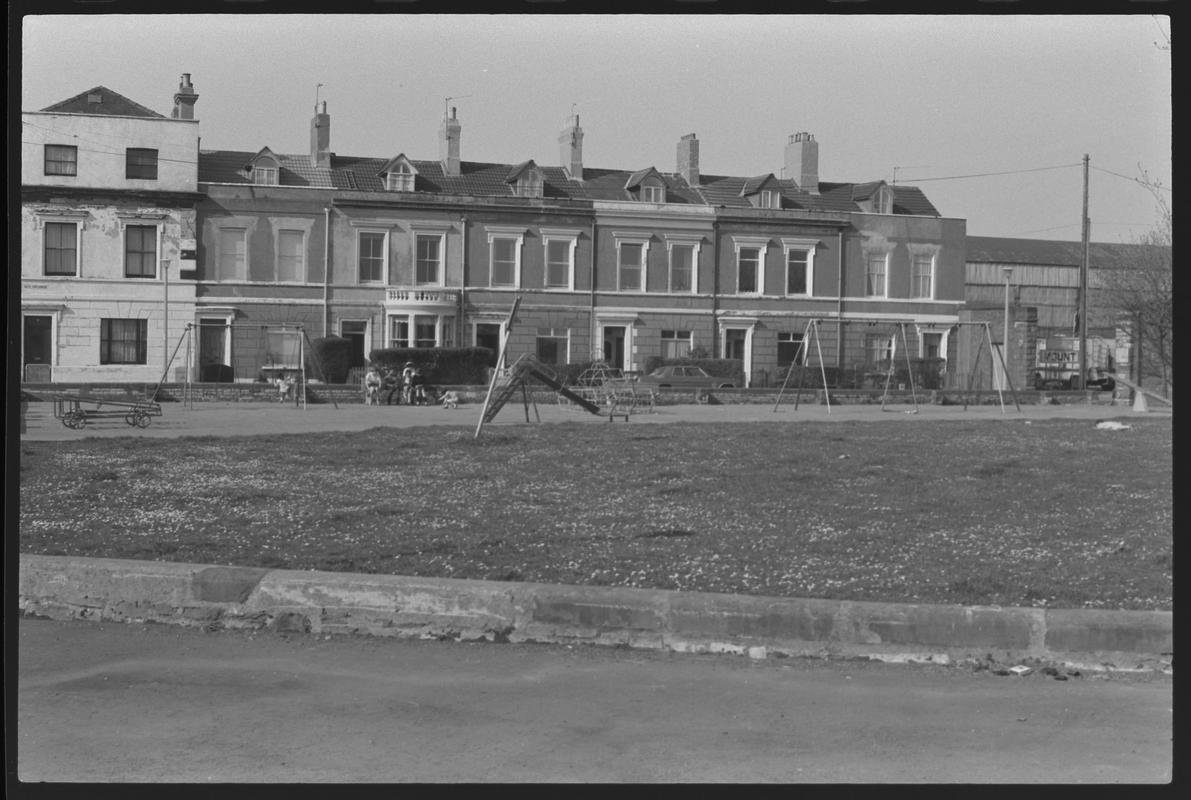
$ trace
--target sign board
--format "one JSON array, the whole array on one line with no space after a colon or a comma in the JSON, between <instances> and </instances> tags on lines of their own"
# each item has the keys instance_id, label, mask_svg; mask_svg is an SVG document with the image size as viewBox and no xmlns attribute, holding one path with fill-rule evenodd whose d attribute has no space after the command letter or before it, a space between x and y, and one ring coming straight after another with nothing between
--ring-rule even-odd
<instances>
[{"instance_id":1,"label":"sign board","mask_svg":"<svg viewBox=\"0 0 1191 800\"><path fill-rule=\"evenodd\" d=\"M185 261L196 261L197 245L196 240L192 238L185 238L180 240L180 260Z\"/></svg>"}]
</instances>

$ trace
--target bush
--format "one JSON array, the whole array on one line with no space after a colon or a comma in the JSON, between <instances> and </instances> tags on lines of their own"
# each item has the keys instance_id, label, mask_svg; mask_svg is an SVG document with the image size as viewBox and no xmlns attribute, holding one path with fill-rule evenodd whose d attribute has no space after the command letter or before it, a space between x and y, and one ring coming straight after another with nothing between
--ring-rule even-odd
<instances>
[{"instance_id":1,"label":"bush","mask_svg":"<svg viewBox=\"0 0 1191 800\"><path fill-rule=\"evenodd\" d=\"M374 349L369 355L370 362L381 368L393 368L399 372L406 362L412 362L425 372L427 383L435 385L482 385L488 382L488 366L494 355L489 348L476 347L460 348L394 348Z\"/></svg>"},{"instance_id":2,"label":"bush","mask_svg":"<svg viewBox=\"0 0 1191 800\"><path fill-rule=\"evenodd\" d=\"M351 341L345 338L336 336L315 338L312 342L315 368L312 372L318 375L324 382L332 384L341 384L346 382L351 360Z\"/></svg>"}]
</instances>

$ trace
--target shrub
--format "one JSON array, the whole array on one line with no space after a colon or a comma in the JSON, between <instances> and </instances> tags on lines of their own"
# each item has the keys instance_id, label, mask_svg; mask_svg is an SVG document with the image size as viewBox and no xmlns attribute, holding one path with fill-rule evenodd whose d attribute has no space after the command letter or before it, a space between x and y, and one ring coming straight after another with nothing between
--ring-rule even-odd
<instances>
[{"instance_id":1,"label":"shrub","mask_svg":"<svg viewBox=\"0 0 1191 800\"><path fill-rule=\"evenodd\" d=\"M329 336L312 339L314 359L314 365L313 374L319 375L324 382L334 384L341 384L346 382L348 372L350 368L351 352L351 341L345 338L336 336Z\"/></svg>"},{"instance_id":2,"label":"shrub","mask_svg":"<svg viewBox=\"0 0 1191 800\"><path fill-rule=\"evenodd\" d=\"M406 362L412 362L425 372L428 383L436 385L482 385L488 382L488 366L494 355L489 348L476 347L460 348L393 348L375 349L368 355L371 363L382 368L392 368L399 371Z\"/></svg>"}]
</instances>

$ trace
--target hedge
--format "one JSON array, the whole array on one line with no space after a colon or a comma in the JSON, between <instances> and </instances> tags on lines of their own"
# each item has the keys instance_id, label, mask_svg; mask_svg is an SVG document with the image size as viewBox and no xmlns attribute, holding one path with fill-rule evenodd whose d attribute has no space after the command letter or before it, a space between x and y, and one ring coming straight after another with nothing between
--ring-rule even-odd
<instances>
[{"instance_id":1,"label":"hedge","mask_svg":"<svg viewBox=\"0 0 1191 800\"><path fill-rule=\"evenodd\" d=\"M390 368L400 371L406 362L412 362L424 371L428 383L438 385L482 385L488 383L488 366L493 358L492 349L482 347L467 347L463 348L395 348L373 349L369 355L370 362L381 369Z\"/></svg>"},{"instance_id":2,"label":"hedge","mask_svg":"<svg viewBox=\"0 0 1191 800\"><path fill-rule=\"evenodd\" d=\"M346 382L351 360L351 343L348 339L337 336L327 336L312 340L316 368L314 371L324 382L332 384L341 384ZM321 370L317 368L321 364Z\"/></svg>"}]
</instances>

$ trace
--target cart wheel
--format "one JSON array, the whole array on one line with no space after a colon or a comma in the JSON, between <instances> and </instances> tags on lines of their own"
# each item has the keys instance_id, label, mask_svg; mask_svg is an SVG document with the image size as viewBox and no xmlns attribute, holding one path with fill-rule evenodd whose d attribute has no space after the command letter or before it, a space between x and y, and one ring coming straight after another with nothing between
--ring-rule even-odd
<instances>
[{"instance_id":1,"label":"cart wheel","mask_svg":"<svg viewBox=\"0 0 1191 800\"><path fill-rule=\"evenodd\" d=\"M129 412L124 419L127 425L132 426L137 426L137 416L135 412Z\"/></svg>"},{"instance_id":2,"label":"cart wheel","mask_svg":"<svg viewBox=\"0 0 1191 800\"><path fill-rule=\"evenodd\" d=\"M65 426L72 429L80 429L86 425L86 418L84 414L78 411L71 411L64 414L62 421Z\"/></svg>"},{"instance_id":3,"label":"cart wheel","mask_svg":"<svg viewBox=\"0 0 1191 800\"><path fill-rule=\"evenodd\" d=\"M138 428L147 428L151 423L151 419L150 415L144 412L137 412L135 421Z\"/></svg>"}]
</instances>

